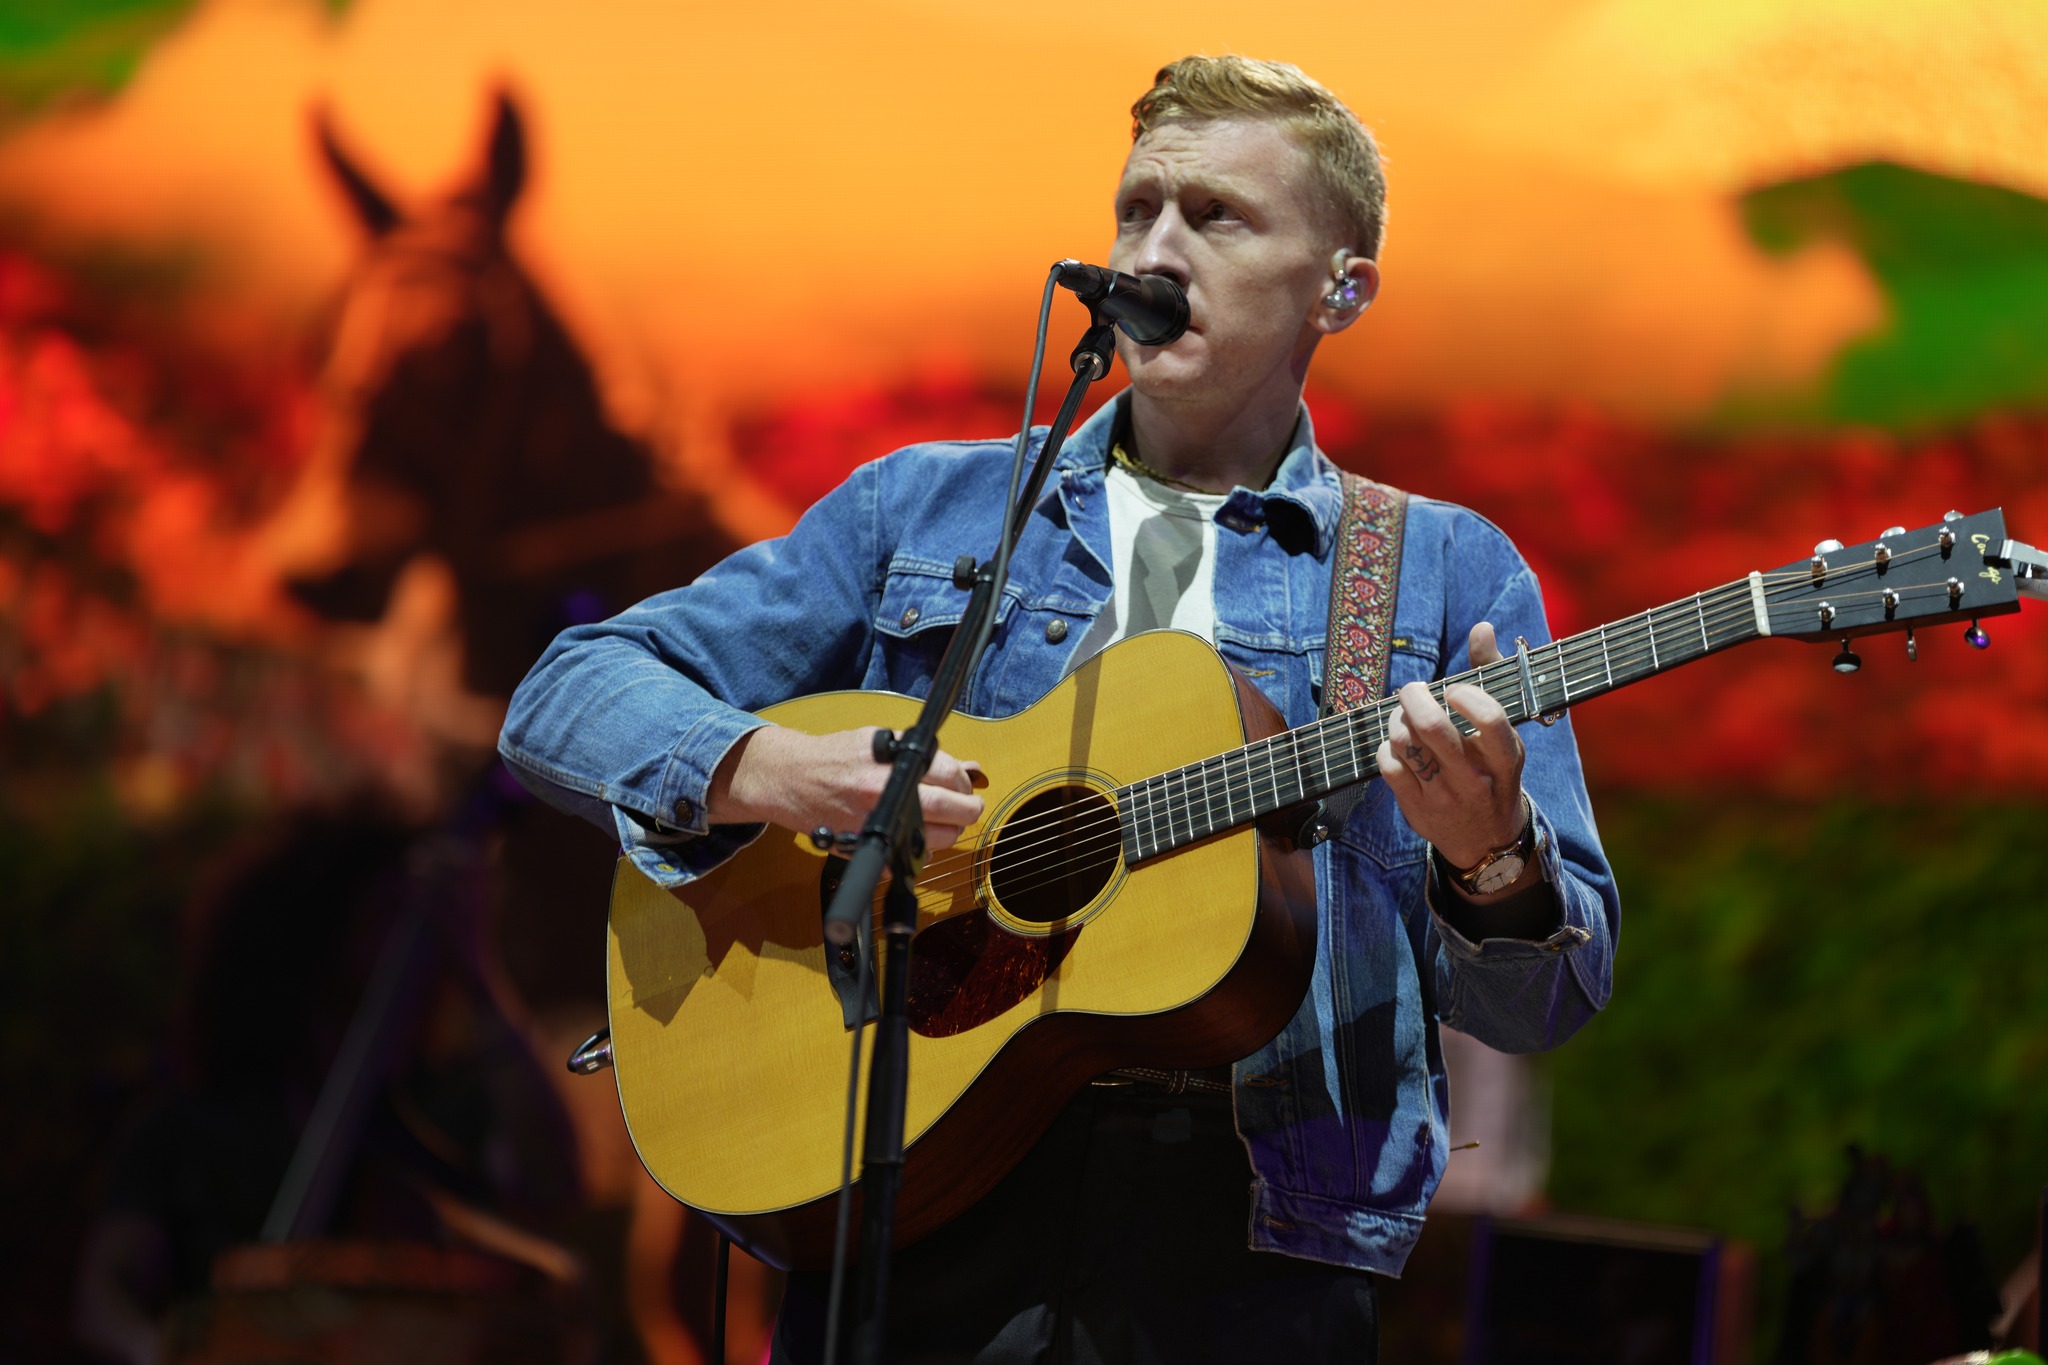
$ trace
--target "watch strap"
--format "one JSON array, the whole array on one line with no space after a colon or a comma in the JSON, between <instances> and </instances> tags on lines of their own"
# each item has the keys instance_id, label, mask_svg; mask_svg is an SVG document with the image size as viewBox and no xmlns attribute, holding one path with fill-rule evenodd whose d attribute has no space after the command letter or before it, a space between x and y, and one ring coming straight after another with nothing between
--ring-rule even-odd
<instances>
[{"instance_id":1,"label":"watch strap","mask_svg":"<svg viewBox=\"0 0 2048 1365\"><path fill-rule=\"evenodd\" d=\"M1484 891L1479 884L1489 870L1508 857L1518 857L1521 865L1514 870L1517 877L1536 852L1537 836L1533 805L1525 791L1522 799L1525 817L1522 829L1515 840L1491 850L1471 867L1462 869L1454 866L1438 851L1432 850L1441 874L1468 895L1484 895L1504 888L1499 886Z\"/></svg>"}]
</instances>

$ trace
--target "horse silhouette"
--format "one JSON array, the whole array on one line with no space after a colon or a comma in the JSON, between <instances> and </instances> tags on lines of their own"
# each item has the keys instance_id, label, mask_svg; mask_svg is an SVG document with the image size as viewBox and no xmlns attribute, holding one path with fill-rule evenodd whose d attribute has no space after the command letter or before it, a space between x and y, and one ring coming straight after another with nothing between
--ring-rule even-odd
<instances>
[{"instance_id":1,"label":"horse silhouette","mask_svg":"<svg viewBox=\"0 0 2048 1365\"><path fill-rule=\"evenodd\" d=\"M610 424L583 352L506 246L506 224L527 179L526 135L518 106L500 92L482 166L451 194L411 211L401 209L342 144L324 111L313 118L319 154L366 236L367 249L350 274L323 374L327 412L293 515L287 576L292 596L330 621L379 622L395 612L394 589L427 565L435 571L460 650L460 684L473 695L506 696L557 629L684 582L734 547L703 495L660 487L648 448Z\"/></svg>"}]
</instances>

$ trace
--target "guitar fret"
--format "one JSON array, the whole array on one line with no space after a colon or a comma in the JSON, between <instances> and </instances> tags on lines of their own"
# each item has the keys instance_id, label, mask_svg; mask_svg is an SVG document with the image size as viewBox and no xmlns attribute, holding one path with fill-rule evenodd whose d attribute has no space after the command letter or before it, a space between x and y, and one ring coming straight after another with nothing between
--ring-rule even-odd
<instances>
[{"instance_id":1,"label":"guitar fret","mask_svg":"<svg viewBox=\"0 0 2048 1365\"><path fill-rule=\"evenodd\" d=\"M1162 848L1158 835L1157 824L1157 793L1155 789L1156 778L1147 780L1141 789L1143 813L1143 837L1148 845L1145 856L1155 856Z\"/></svg>"},{"instance_id":2,"label":"guitar fret","mask_svg":"<svg viewBox=\"0 0 2048 1365\"><path fill-rule=\"evenodd\" d=\"M1152 781L1150 794L1152 806L1152 840L1155 852L1161 852L1171 846L1171 825L1170 774L1163 774ZM1162 830L1162 818L1166 826Z\"/></svg>"},{"instance_id":3,"label":"guitar fret","mask_svg":"<svg viewBox=\"0 0 2048 1365\"><path fill-rule=\"evenodd\" d=\"M1611 658L1608 647L1605 624L1598 631L1601 656L1606 676L1606 684L1609 691L1614 688L1614 681Z\"/></svg>"},{"instance_id":4,"label":"guitar fret","mask_svg":"<svg viewBox=\"0 0 2048 1365\"><path fill-rule=\"evenodd\" d=\"M1203 763L1204 803L1205 824L1203 832L1205 836L1229 827L1228 785L1226 780L1219 789L1217 782L1219 777L1223 776L1223 763L1218 759L1212 759ZM1221 803L1220 812L1218 805L1220 799Z\"/></svg>"}]
</instances>

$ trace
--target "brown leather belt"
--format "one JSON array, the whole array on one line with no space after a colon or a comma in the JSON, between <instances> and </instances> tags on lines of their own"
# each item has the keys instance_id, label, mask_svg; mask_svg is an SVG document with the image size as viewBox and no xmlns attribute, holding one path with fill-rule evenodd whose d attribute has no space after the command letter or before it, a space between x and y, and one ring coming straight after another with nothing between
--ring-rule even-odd
<instances>
[{"instance_id":1,"label":"brown leather belt","mask_svg":"<svg viewBox=\"0 0 2048 1365\"><path fill-rule=\"evenodd\" d=\"M1108 1072L1091 1082L1092 1086L1106 1088L1141 1087L1171 1095L1197 1095L1228 1098L1232 1091L1232 1069L1228 1065L1194 1070L1172 1070L1138 1067L1122 1068Z\"/></svg>"}]
</instances>

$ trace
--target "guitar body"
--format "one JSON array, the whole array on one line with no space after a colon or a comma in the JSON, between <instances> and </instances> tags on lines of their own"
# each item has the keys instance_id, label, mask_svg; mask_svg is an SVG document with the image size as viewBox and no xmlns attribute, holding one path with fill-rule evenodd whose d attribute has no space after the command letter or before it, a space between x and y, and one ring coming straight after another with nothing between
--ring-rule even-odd
<instances>
[{"instance_id":1,"label":"guitar body","mask_svg":"<svg viewBox=\"0 0 2048 1365\"><path fill-rule=\"evenodd\" d=\"M1116 788L1282 731L1282 720L1263 696L1196 636L1158 631L1114 645L1025 712L999 722L953 715L939 734L944 749L985 769L985 816L952 848L931 854L919 883L920 927L911 952L911 1028L905 1174L897 1215L899 1243L917 1239L969 1206L1013 1166L1081 1085L1116 1066L1201 1067L1233 1062L1270 1040L1299 1007L1314 957L1316 913L1311 855L1250 824L1130 865L1116 831ZM844 863L774 827L715 872L668 893L621 858L610 903L609 992L614 1069L629 1129L645 1167L672 1196L707 1216L756 1256L782 1267L829 1264L840 1174L851 1032L829 977L820 915ZM817 734L872 724L909 728L920 704L893 694L845 692L800 699L760 713L775 723Z\"/></svg>"}]
</instances>

